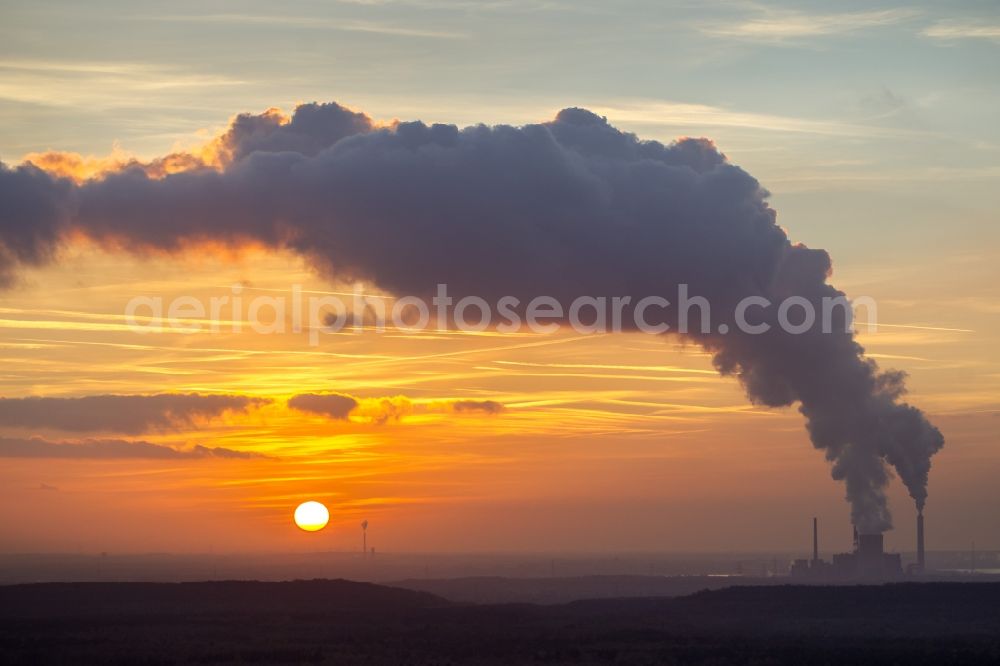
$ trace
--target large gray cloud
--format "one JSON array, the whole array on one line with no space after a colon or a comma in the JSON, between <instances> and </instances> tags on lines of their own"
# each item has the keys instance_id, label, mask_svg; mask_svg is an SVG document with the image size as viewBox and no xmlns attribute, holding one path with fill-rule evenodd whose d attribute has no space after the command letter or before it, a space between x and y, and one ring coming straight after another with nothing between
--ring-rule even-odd
<instances>
[{"instance_id":1,"label":"large gray cloud","mask_svg":"<svg viewBox=\"0 0 1000 666\"><path fill-rule=\"evenodd\" d=\"M188 393L184 394L121 395L96 395L80 397L46 397L0 398L0 427L47 429L75 432L112 432L128 434L137 434L154 430L167 430L191 425L194 421L218 416L228 411L240 412L270 401L264 399L238 395Z\"/></svg>"},{"instance_id":2,"label":"large gray cloud","mask_svg":"<svg viewBox=\"0 0 1000 666\"><path fill-rule=\"evenodd\" d=\"M180 251L200 239L236 244L248 240L300 252L323 274L367 280L398 294L430 295L437 283L447 283L453 296L476 295L492 300L508 294L527 300L542 293L568 301L577 296L673 296L682 282L712 303L713 328L687 336L713 353L720 372L738 377L753 402L776 407L799 403L814 445L832 462L834 476L845 481L855 523L864 531L882 531L891 525L884 489L891 464L922 509L932 455L944 444L942 436L919 411L902 401L903 375L881 372L847 331L824 333L817 327L797 336L777 328L774 307L760 315L773 328L766 335L739 334L732 316L737 302L748 296L805 298L822 312L821 299L842 294L826 282L832 265L826 252L790 243L759 183L704 140L684 139L668 146L620 131L585 109L564 109L552 122L518 127L458 127L410 122L383 129L332 105L310 105L284 125L271 114L241 117L223 140L229 160L222 170L200 169L156 179L137 166L76 186L27 166L0 171L0 265L10 279L19 265L45 262L71 231L117 248ZM676 325L676 308L665 315L664 322ZM713 332L726 323L731 333Z\"/></svg>"},{"instance_id":3,"label":"large gray cloud","mask_svg":"<svg viewBox=\"0 0 1000 666\"><path fill-rule=\"evenodd\" d=\"M76 442L51 441L40 438L16 438L0 437L0 458L92 459L108 460L117 459L204 459L208 458L227 459L256 459L268 457L254 452L241 451L222 447L209 447L197 445L187 449L179 449L142 440L132 441L113 439L88 439Z\"/></svg>"}]
</instances>

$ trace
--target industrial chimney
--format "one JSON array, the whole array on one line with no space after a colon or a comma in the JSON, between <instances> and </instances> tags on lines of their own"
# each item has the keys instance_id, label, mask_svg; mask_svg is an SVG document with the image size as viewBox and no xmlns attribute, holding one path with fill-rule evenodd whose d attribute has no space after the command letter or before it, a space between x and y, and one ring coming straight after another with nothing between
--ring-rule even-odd
<instances>
[{"instance_id":1,"label":"industrial chimney","mask_svg":"<svg viewBox=\"0 0 1000 666\"><path fill-rule=\"evenodd\" d=\"M924 531L924 518L922 512L918 512L917 521L917 560L918 570L922 572L925 566Z\"/></svg>"},{"instance_id":2,"label":"industrial chimney","mask_svg":"<svg viewBox=\"0 0 1000 666\"><path fill-rule=\"evenodd\" d=\"M819 560L818 551L818 521L816 517L814 517L813 522L813 566L816 566Z\"/></svg>"}]
</instances>

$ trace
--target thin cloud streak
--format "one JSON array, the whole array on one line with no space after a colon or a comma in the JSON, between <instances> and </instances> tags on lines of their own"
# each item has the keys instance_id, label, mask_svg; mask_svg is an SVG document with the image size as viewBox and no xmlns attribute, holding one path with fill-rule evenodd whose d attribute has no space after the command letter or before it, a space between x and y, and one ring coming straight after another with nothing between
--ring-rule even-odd
<instances>
[{"instance_id":1,"label":"thin cloud streak","mask_svg":"<svg viewBox=\"0 0 1000 666\"><path fill-rule=\"evenodd\" d=\"M917 12L907 9L890 9L834 14L810 14L794 11L767 10L763 17L729 24L705 25L701 30L704 34L721 37L730 37L758 41L779 42L787 39L803 37L814 37L847 33L877 27L895 24L915 16Z\"/></svg>"},{"instance_id":2,"label":"thin cloud streak","mask_svg":"<svg viewBox=\"0 0 1000 666\"><path fill-rule=\"evenodd\" d=\"M715 377L685 377L618 374L590 373L563 373L559 372L543 373L518 372L518 377L537 377L542 378L551 377L609 380L607 379L661 382L673 382L708 383L713 384L719 381L717 372L711 372ZM498 371L502 369L483 366L474 369L489 371Z\"/></svg>"},{"instance_id":3,"label":"thin cloud streak","mask_svg":"<svg viewBox=\"0 0 1000 666\"><path fill-rule=\"evenodd\" d=\"M23 59L2 59L0 63L0 70L13 70L33 72L44 72L89 74L145 75L158 71L167 71L168 68L143 63L129 62L88 62Z\"/></svg>"},{"instance_id":4,"label":"thin cloud streak","mask_svg":"<svg viewBox=\"0 0 1000 666\"><path fill-rule=\"evenodd\" d=\"M921 325L901 324L891 324L879 322L872 324L877 327L900 328L921 330L950 332L973 333L976 332L972 329L940 327ZM868 322L855 322L857 327L868 327Z\"/></svg>"},{"instance_id":5,"label":"thin cloud streak","mask_svg":"<svg viewBox=\"0 0 1000 666\"><path fill-rule=\"evenodd\" d=\"M919 134L908 130L853 124L836 121L818 120L731 110L709 105L669 101L636 99L632 100L621 100L609 105L594 105L590 107L597 113L612 118L617 122L701 128L725 127L826 136L859 137L911 137Z\"/></svg>"},{"instance_id":6,"label":"thin cloud streak","mask_svg":"<svg viewBox=\"0 0 1000 666\"><path fill-rule=\"evenodd\" d=\"M575 369L618 370L629 370L667 372L718 375L717 371L713 370L686 368L674 366L607 364L559 363L539 363L508 361L494 361L498 364L517 366Z\"/></svg>"},{"instance_id":7,"label":"thin cloud streak","mask_svg":"<svg viewBox=\"0 0 1000 666\"><path fill-rule=\"evenodd\" d=\"M134 18L141 20L193 23L218 23L260 25L271 27L278 25L285 25L299 28L368 33L392 36L458 40L469 39L468 35L451 32L408 28L367 21L345 20L318 17L240 14L214 14L206 15L143 16Z\"/></svg>"},{"instance_id":8,"label":"thin cloud streak","mask_svg":"<svg viewBox=\"0 0 1000 666\"><path fill-rule=\"evenodd\" d=\"M140 440L135 441L121 440L90 439L77 442L51 441L38 438L0 438L0 458L88 459L101 460L141 459L166 460L189 459L262 459L268 457L254 452L239 451L222 447L208 447L198 444L189 449L177 449L167 446Z\"/></svg>"},{"instance_id":9,"label":"thin cloud streak","mask_svg":"<svg viewBox=\"0 0 1000 666\"><path fill-rule=\"evenodd\" d=\"M930 38L944 40L977 39L1000 40L1000 24L988 24L968 22L948 21L941 21L923 30L921 34Z\"/></svg>"},{"instance_id":10,"label":"thin cloud streak","mask_svg":"<svg viewBox=\"0 0 1000 666\"><path fill-rule=\"evenodd\" d=\"M137 104L136 93L145 95L144 102L152 102L149 96L157 96L156 102L162 109L173 108L189 108L189 101L178 107L174 96L184 91L248 85L248 80L187 70L172 66L133 62L84 62L32 59L0 59L0 100L54 107L80 107L95 111L131 106Z\"/></svg>"}]
</instances>

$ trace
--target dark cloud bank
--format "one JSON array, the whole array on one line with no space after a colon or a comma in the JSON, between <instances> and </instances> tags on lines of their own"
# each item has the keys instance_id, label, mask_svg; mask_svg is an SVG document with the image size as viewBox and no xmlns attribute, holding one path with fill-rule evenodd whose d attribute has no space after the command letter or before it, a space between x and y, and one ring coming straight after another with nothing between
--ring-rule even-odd
<instances>
[{"instance_id":1,"label":"dark cloud bank","mask_svg":"<svg viewBox=\"0 0 1000 666\"><path fill-rule=\"evenodd\" d=\"M711 302L714 322L729 323L737 301L756 294L776 302L793 294L810 300L821 312L820 299L841 294L826 282L832 268L828 253L792 244L778 224L756 179L732 164L707 140L685 139L668 146L623 133L584 109L565 109L552 122L521 127L457 127L409 122L383 128L335 104L300 106L289 123L272 113L240 116L219 143L224 165L155 178L156 169L139 165L78 185L27 166L0 170L0 277L14 281L19 267L52 261L61 243L73 232L125 251L179 251L201 240L236 244L251 241L301 252L324 274L367 280L398 294L430 295L437 283L446 283L454 297L554 296L566 302L577 296L671 296L680 282ZM892 466L920 508L924 505L931 456L944 444L942 436L917 409L903 402L903 374L880 371L848 332L788 334L776 327L773 308L761 315L772 331L761 335L698 333L687 337L712 352L719 372L739 378L752 402L770 406L799 405L813 443L832 462L833 476L845 482L854 521L862 531L882 531L892 525L884 492Z\"/></svg>"},{"instance_id":2,"label":"dark cloud bank","mask_svg":"<svg viewBox=\"0 0 1000 666\"><path fill-rule=\"evenodd\" d=\"M76 442L51 441L35 437L31 438L14 438L0 437L0 458L88 459L99 460L132 459L170 460L185 459L258 459L267 457L257 453L241 451L220 447L208 447L198 444L188 449L178 449L145 441L130 441L114 439L89 439Z\"/></svg>"},{"instance_id":3,"label":"dark cloud bank","mask_svg":"<svg viewBox=\"0 0 1000 666\"><path fill-rule=\"evenodd\" d=\"M228 411L242 412L269 401L264 399L238 395L191 394L118 395L99 395L67 398L53 397L0 398L0 427L60 430L70 432L111 432L127 434L137 434L154 430L168 430L192 425L196 420L216 417Z\"/></svg>"}]
</instances>

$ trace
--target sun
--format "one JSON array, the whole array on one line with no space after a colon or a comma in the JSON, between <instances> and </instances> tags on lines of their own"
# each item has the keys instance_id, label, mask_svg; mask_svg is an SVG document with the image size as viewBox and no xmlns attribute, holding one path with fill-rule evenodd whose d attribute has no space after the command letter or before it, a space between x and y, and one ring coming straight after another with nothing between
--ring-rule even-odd
<instances>
[{"instance_id":1,"label":"sun","mask_svg":"<svg viewBox=\"0 0 1000 666\"><path fill-rule=\"evenodd\" d=\"M294 512L294 522L301 529L308 532L314 532L322 529L329 523L329 512L326 506L319 502L313 501L308 501L299 505Z\"/></svg>"}]
</instances>

